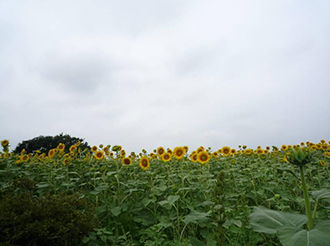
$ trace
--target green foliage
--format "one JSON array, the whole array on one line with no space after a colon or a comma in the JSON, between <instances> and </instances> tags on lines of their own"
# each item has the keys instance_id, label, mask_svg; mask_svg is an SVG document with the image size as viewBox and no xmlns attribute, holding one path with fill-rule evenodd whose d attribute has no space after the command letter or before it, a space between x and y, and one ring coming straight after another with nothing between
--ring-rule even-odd
<instances>
[{"instance_id":1,"label":"green foliage","mask_svg":"<svg viewBox=\"0 0 330 246\"><path fill-rule=\"evenodd\" d=\"M86 149L90 149L90 146L86 143L83 142L84 140L80 138L75 137L71 137L70 135L61 133L61 134L54 136L39 136L29 140L25 140L18 144L14 150L13 152L17 154L19 154L24 148L27 154L28 153L33 153L37 150L38 150L42 153L48 153L49 150L55 148L61 143L65 144L65 151L68 152L70 147L70 146L76 144L79 140L81 143L80 147L82 150Z\"/></svg>"},{"instance_id":2,"label":"green foliage","mask_svg":"<svg viewBox=\"0 0 330 246\"><path fill-rule=\"evenodd\" d=\"M316 202L313 214L313 216L311 211L306 181L305 182L304 166L312 160L312 154L308 151L299 149L297 150L291 150L288 160L293 164L299 166L299 170L301 175L301 187L303 191L306 215L280 212L262 207L255 207L252 214L250 216L250 223L255 231L271 234L277 234L283 246L328 246L330 241L330 220L326 220L319 223L314 226L315 213L319 203L321 200L330 198L330 191L323 189L313 192L312 194ZM306 226L307 223L307 230L302 226Z\"/></svg>"},{"instance_id":3,"label":"green foliage","mask_svg":"<svg viewBox=\"0 0 330 246\"><path fill-rule=\"evenodd\" d=\"M63 164L64 156L59 155L41 160L34 156L27 162L17 162L19 155L0 159L0 201L5 195L26 193L35 198L53 194L79 194L95 206L94 216L98 218L99 224L86 232L78 245L97 245L172 246L209 245L238 246L245 245L252 246L281 245L278 234L259 233L253 230L254 226L249 223L249 216L255 207L263 207L269 209L303 214L305 210L303 195L299 176L297 172L298 166L288 164L283 161L284 153L278 152L263 156L255 154L249 156L241 154L227 157L212 157L207 164L194 163L186 157L180 160L173 159L168 162L150 159L150 169L143 171L138 164L138 159L132 158L132 164L128 166L122 165L120 157L115 155L98 161L87 153L71 157L69 164ZM313 159L305 168L309 194L315 190L330 187L329 170ZM314 200L310 201L312 205L318 204L313 217L316 223L315 228L319 228L319 221L329 220L329 192L325 190L312 193ZM325 154L321 150L315 150L319 160ZM303 224L299 230L305 230L307 225ZM324 159L327 164L330 159ZM285 213L284 218L288 219Z\"/></svg>"},{"instance_id":4,"label":"green foliage","mask_svg":"<svg viewBox=\"0 0 330 246\"><path fill-rule=\"evenodd\" d=\"M82 238L97 225L93 212L92 206L82 199L77 195L67 195L63 194L34 197L27 193L23 193L18 195L5 195L2 199L0 205L0 241L2 244L15 245L75 245L81 242ZM22 184L22 180L17 183Z\"/></svg>"},{"instance_id":5,"label":"green foliage","mask_svg":"<svg viewBox=\"0 0 330 246\"><path fill-rule=\"evenodd\" d=\"M262 207L255 207L250 217L250 222L253 227L254 231L272 234L276 234L278 230L284 226L289 226L300 227L307 223L307 217L306 215L283 212L276 211Z\"/></svg>"}]
</instances>

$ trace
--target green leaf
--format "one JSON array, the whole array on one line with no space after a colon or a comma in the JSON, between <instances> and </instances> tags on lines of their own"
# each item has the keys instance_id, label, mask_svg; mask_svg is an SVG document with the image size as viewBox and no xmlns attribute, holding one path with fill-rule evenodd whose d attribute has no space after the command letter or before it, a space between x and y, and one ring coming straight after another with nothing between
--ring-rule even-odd
<instances>
[{"instance_id":1,"label":"green leaf","mask_svg":"<svg viewBox=\"0 0 330 246\"><path fill-rule=\"evenodd\" d=\"M170 205L173 206L174 202L175 202L181 197L177 195L174 195L176 196L171 195L167 197L167 200Z\"/></svg>"},{"instance_id":2,"label":"green leaf","mask_svg":"<svg viewBox=\"0 0 330 246\"><path fill-rule=\"evenodd\" d=\"M164 201L157 202L162 206L169 204L167 200L162 200Z\"/></svg>"},{"instance_id":3,"label":"green leaf","mask_svg":"<svg viewBox=\"0 0 330 246\"><path fill-rule=\"evenodd\" d=\"M217 244L215 240L214 239L214 235L213 233L208 231L209 230L203 230L200 232L203 238L206 239L207 245L210 246L217 246Z\"/></svg>"},{"instance_id":4,"label":"green leaf","mask_svg":"<svg viewBox=\"0 0 330 246\"><path fill-rule=\"evenodd\" d=\"M326 246L330 245L330 219L319 223L310 231L292 226L285 226L278 230L278 235L281 242L284 246Z\"/></svg>"},{"instance_id":5,"label":"green leaf","mask_svg":"<svg viewBox=\"0 0 330 246\"><path fill-rule=\"evenodd\" d=\"M189 237L189 243L193 246L206 246L204 245L206 244L201 241L193 237Z\"/></svg>"},{"instance_id":6,"label":"green leaf","mask_svg":"<svg viewBox=\"0 0 330 246\"><path fill-rule=\"evenodd\" d=\"M282 172L280 173L287 172L291 173L294 177L298 179L298 178L294 172L290 169L286 168L277 168L277 171Z\"/></svg>"},{"instance_id":7,"label":"green leaf","mask_svg":"<svg viewBox=\"0 0 330 246\"><path fill-rule=\"evenodd\" d=\"M185 224L192 223L206 223L210 221L209 216L211 214L207 213L201 212L194 210L188 215L184 217L183 221Z\"/></svg>"},{"instance_id":8,"label":"green leaf","mask_svg":"<svg viewBox=\"0 0 330 246\"><path fill-rule=\"evenodd\" d=\"M269 234L273 234L277 233L277 229L287 225L289 226L300 227L307 222L307 215L288 213L284 212L280 212L272 210L262 207L254 207L253 213L250 216L250 223L253 227L254 231L267 233Z\"/></svg>"},{"instance_id":9,"label":"green leaf","mask_svg":"<svg viewBox=\"0 0 330 246\"><path fill-rule=\"evenodd\" d=\"M121 207L115 207L111 209L110 210L114 216L118 216L121 212Z\"/></svg>"},{"instance_id":10,"label":"green leaf","mask_svg":"<svg viewBox=\"0 0 330 246\"><path fill-rule=\"evenodd\" d=\"M322 190L314 191L312 193L313 198L314 196L315 201L323 199L329 199L330 197L330 191L326 189L320 189Z\"/></svg>"},{"instance_id":11,"label":"green leaf","mask_svg":"<svg viewBox=\"0 0 330 246\"><path fill-rule=\"evenodd\" d=\"M40 183L36 185L38 189L39 188L45 188L50 186L50 184L44 183Z\"/></svg>"}]
</instances>

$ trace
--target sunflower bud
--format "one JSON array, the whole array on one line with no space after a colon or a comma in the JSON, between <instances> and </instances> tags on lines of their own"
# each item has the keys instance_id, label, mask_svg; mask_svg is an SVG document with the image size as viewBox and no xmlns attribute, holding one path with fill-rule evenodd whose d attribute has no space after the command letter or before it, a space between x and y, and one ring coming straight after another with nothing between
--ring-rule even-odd
<instances>
[{"instance_id":1,"label":"sunflower bud","mask_svg":"<svg viewBox=\"0 0 330 246\"><path fill-rule=\"evenodd\" d=\"M294 148L296 149L291 148L290 151L289 155L286 156L287 159L289 163L300 166L303 166L312 161L312 155L308 148Z\"/></svg>"}]
</instances>

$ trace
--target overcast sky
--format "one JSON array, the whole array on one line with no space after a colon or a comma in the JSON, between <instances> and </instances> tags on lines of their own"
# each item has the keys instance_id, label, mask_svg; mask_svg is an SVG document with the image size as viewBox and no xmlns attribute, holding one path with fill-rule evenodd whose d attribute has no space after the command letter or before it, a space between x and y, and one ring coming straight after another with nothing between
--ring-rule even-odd
<instances>
[{"instance_id":1,"label":"overcast sky","mask_svg":"<svg viewBox=\"0 0 330 246\"><path fill-rule=\"evenodd\" d=\"M330 0L252 0L248 1L156 0L69 0L29 0L0 0L0 139L10 139L12 149L20 142L41 135L56 135L63 132L72 136L83 138L90 144L121 144L126 150L139 152L143 148L151 151L159 146L170 147L188 145L192 151L201 145L216 150L226 145L236 149L239 144L245 144L252 148L269 145L296 144L305 141L318 142L322 139L330 140L330 14Z\"/></svg>"}]
</instances>

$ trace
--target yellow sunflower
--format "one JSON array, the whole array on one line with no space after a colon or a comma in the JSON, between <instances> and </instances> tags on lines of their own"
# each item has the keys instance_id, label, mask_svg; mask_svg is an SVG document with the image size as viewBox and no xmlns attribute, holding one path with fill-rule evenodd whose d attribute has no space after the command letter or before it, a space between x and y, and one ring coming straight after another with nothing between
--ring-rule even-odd
<instances>
[{"instance_id":1,"label":"yellow sunflower","mask_svg":"<svg viewBox=\"0 0 330 246\"><path fill-rule=\"evenodd\" d=\"M322 147L323 150L325 151L329 149L329 145L325 144L323 144Z\"/></svg>"},{"instance_id":2,"label":"yellow sunflower","mask_svg":"<svg viewBox=\"0 0 330 246\"><path fill-rule=\"evenodd\" d=\"M321 160L319 162L322 166L326 166L326 165L325 161Z\"/></svg>"},{"instance_id":3,"label":"yellow sunflower","mask_svg":"<svg viewBox=\"0 0 330 246\"><path fill-rule=\"evenodd\" d=\"M205 147L202 146L198 147L199 148L195 151L198 153L204 150L204 148Z\"/></svg>"},{"instance_id":4,"label":"yellow sunflower","mask_svg":"<svg viewBox=\"0 0 330 246\"><path fill-rule=\"evenodd\" d=\"M264 153L263 149L259 148L256 150L257 155L258 153L259 155Z\"/></svg>"},{"instance_id":5,"label":"yellow sunflower","mask_svg":"<svg viewBox=\"0 0 330 246\"><path fill-rule=\"evenodd\" d=\"M95 152L95 158L98 160L100 160L104 158L104 155L102 151L99 151Z\"/></svg>"},{"instance_id":6,"label":"yellow sunflower","mask_svg":"<svg viewBox=\"0 0 330 246\"><path fill-rule=\"evenodd\" d=\"M21 155L20 158L21 161L25 162L29 160L29 156L25 154L23 155Z\"/></svg>"},{"instance_id":7,"label":"yellow sunflower","mask_svg":"<svg viewBox=\"0 0 330 246\"><path fill-rule=\"evenodd\" d=\"M63 161L63 165L68 165L70 162L71 161L67 158L66 157Z\"/></svg>"},{"instance_id":8,"label":"yellow sunflower","mask_svg":"<svg viewBox=\"0 0 330 246\"><path fill-rule=\"evenodd\" d=\"M325 156L328 158L330 158L330 152L325 152Z\"/></svg>"},{"instance_id":9,"label":"yellow sunflower","mask_svg":"<svg viewBox=\"0 0 330 246\"><path fill-rule=\"evenodd\" d=\"M231 149L230 152L231 155L235 155L236 153L236 149Z\"/></svg>"},{"instance_id":10,"label":"yellow sunflower","mask_svg":"<svg viewBox=\"0 0 330 246\"><path fill-rule=\"evenodd\" d=\"M145 156L142 156L139 162L139 166L144 170L148 170L150 166L149 158Z\"/></svg>"},{"instance_id":11,"label":"yellow sunflower","mask_svg":"<svg viewBox=\"0 0 330 246\"><path fill-rule=\"evenodd\" d=\"M131 158L127 157L126 157L122 159L122 164L125 165L131 165L132 163L132 162Z\"/></svg>"},{"instance_id":12,"label":"yellow sunflower","mask_svg":"<svg viewBox=\"0 0 330 246\"><path fill-rule=\"evenodd\" d=\"M7 147L9 144L9 140L5 139L1 141L1 144L3 148Z\"/></svg>"},{"instance_id":13,"label":"yellow sunflower","mask_svg":"<svg viewBox=\"0 0 330 246\"><path fill-rule=\"evenodd\" d=\"M222 149L222 153L224 156L228 156L230 153L230 147L226 146L225 145Z\"/></svg>"},{"instance_id":14,"label":"yellow sunflower","mask_svg":"<svg viewBox=\"0 0 330 246\"><path fill-rule=\"evenodd\" d=\"M182 147L175 147L173 151L173 154L175 158L179 160L183 158L186 152L184 148Z\"/></svg>"},{"instance_id":15,"label":"yellow sunflower","mask_svg":"<svg viewBox=\"0 0 330 246\"><path fill-rule=\"evenodd\" d=\"M54 156L56 152L55 149L50 149L48 153L49 158L50 157L53 157Z\"/></svg>"},{"instance_id":16,"label":"yellow sunflower","mask_svg":"<svg viewBox=\"0 0 330 246\"><path fill-rule=\"evenodd\" d=\"M98 151L98 147L95 145L91 147L91 151L94 152Z\"/></svg>"},{"instance_id":17,"label":"yellow sunflower","mask_svg":"<svg viewBox=\"0 0 330 246\"><path fill-rule=\"evenodd\" d=\"M288 150L291 146L288 146L284 144L281 146L281 150L284 151Z\"/></svg>"},{"instance_id":18,"label":"yellow sunflower","mask_svg":"<svg viewBox=\"0 0 330 246\"><path fill-rule=\"evenodd\" d=\"M73 153L74 152L77 150L77 146L76 145L72 145L69 149L69 151Z\"/></svg>"},{"instance_id":19,"label":"yellow sunflower","mask_svg":"<svg viewBox=\"0 0 330 246\"><path fill-rule=\"evenodd\" d=\"M251 149L246 149L245 151L244 149L244 154L248 156L251 156L249 155L253 154L253 150Z\"/></svg>"},{"instance_id":20,"label":"yellow sunflower","mask_svg":"<svg viewBox=\"0 0 330 246\"><path fill-rule=\"evenodd\" d=\"M207 153L209 152L203 151L199 153L197 157L197 159L199 163L203 164L207 163L210 159L210 155Z\"/></svg>"},{"instance_id":21,"label":"yellow sunflower","mask_svg":"<svg viewBox=\"0 0 330 246\"><path fill-rule=\"evenodd\" d=\"M165 153L165 149L162 147L158 147L157 150L157 155L160 157Z\"/></svg>"},{"instance_id":22,"label":"yellow sunflower","mask_svg":"<svg viewBox=\"0 0 330 246\"><path fill-rule=\"evenodd\" d=\"M166 162L170 161L172 157L172 154L168 152L165 152L162 156L162 160Z\"/></svg>"},{"instance_id":23,"label":"yellow sunflower","mask_svg":"<svg viewBox=\"0 0 330 246\"><path fill-rule=\"evenodd\" d=\"M62 152L63 150L64 152L65 146L65 144L61 143L60 144L59 143L57 147L58 151Z\"/></svg>"},{"instance_id":24,"label":"yellow sunflower","mask_svg":"<svg viewBox=\"0 0 330 246\"><path fill-rule=\"evenodd\" d=\"M197 162L198 160L198 153L193 153L195 154L190 155L190 158L192 162Z\"/></svg>"}]
</instances>

